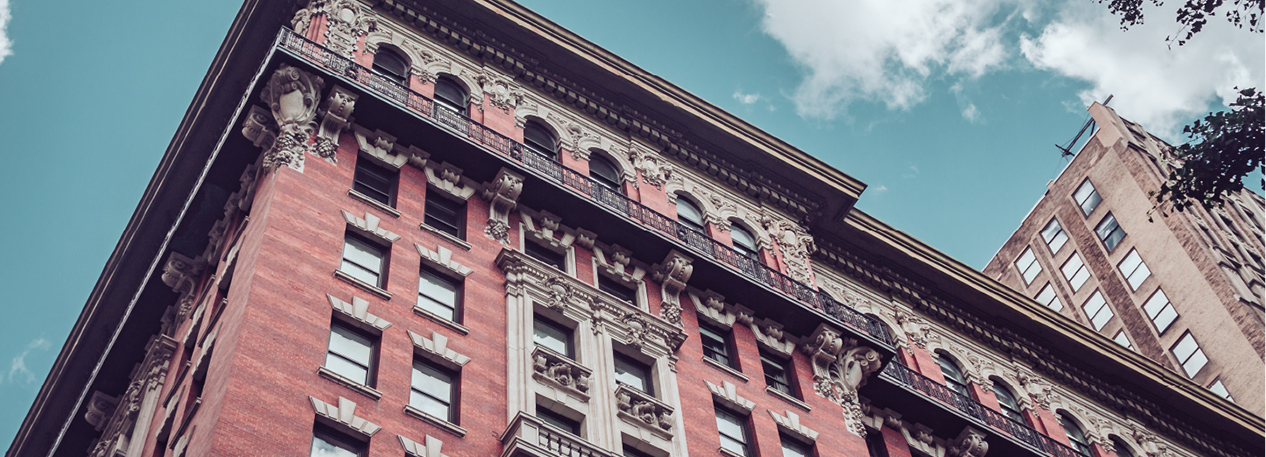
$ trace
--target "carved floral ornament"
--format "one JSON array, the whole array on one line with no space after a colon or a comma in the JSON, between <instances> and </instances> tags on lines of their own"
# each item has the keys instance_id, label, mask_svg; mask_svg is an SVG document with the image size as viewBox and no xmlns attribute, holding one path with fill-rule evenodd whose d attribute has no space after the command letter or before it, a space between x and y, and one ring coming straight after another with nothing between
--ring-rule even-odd
<instances>
[{"instance_id":1,"label":"carved floral ornament","mask_svg":"<svg viewBox=\"0 0 1266 457\"><path fill-rule=\"evenodd\" d=\"M306 7L296 12L291 21L291 27L300 35L306 34L314 16L323 15L326 19L326 47L347 58L353 58L359 38L369 32L376 30L379 20L368 8L352 0L312 0Z\"/></svg>"},{"instance_id":2,"label":"carved floral ornament","mask_svg":"<svg viewBox=\"0 0 1266 457\"><path fill-rule=\"evenodd\" d=\"M302 172L305 152L309 151L308 144L309 138L316 130L315 120L319 106L318 98L324 85L322 78L283 63L273 74L261 92L261 98L268 108L252 107L243 126L242 133L256 145L264 149L263 165L266 172L283 165ZM350 107L334 104L337 109L347 109L350 116ZM330 120L331 131L339 122Z\"/></svg>"},{"instance_id":3,"label":"carved floral ornament","mask_svg":"<svg viewBox=\"0 0 1266 457\"><path fill-rule=\"evenodd\" d=\"M849 431L861 436L865 435L864 413L856 390L865 384L867 378L882 368L881 358L877 352L871 348L857 345L856 339L842 338L840 332L824 324L819 324L818 329L807 339L801 350L810 356L814 370L814 387L818 394L840 405Z\"/></svg>"},{"instance_id":4,"label":"carved floral ornament","mask_svg":"<svg viewBox=\"0 0 1266 457\"><path fill-rule=\"evenodd\" d=\"M116 400L107 396L94 394L85 418L91 424L102 433L89 455L93 457L112 457L116 455L139 455L145 443L158 402L158 396L170 366L170 360L178 343L167 336L157 335L148 343L146 356L134 373L126 391Z\"/></svg>"}]
</instances>

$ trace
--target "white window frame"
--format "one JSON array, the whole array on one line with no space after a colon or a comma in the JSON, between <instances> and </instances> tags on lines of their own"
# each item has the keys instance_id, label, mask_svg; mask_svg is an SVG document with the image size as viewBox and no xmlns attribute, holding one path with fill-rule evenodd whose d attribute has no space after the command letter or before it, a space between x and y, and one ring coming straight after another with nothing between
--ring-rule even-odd
<instances>
[{"instance_id":1,"label":"white window frame","mask_svg":"<svg viewBox=\"0 0 1266 457\"><path fill-rule=\"evenodd\" d=\"M1068 282L1073 291L1076 292L1088 281L1091 275L1089 269L1080 258L1079 253L1074 252L1065 263L1061 267L1061 271ZM1068 268L1076 262L1077 267L1070 273Z\"/></svg>"},{"instance_id":2,"label":"white window frame","mask_svg":"<svg viewBox=\"0 0 1266 457\"><path fill-rule=\"evenodd\" d=\"M1143 306L1143 309L1157 330L1158 335L1165 333L1180 316L1162 289L1158 288ZM1167 318L1163 325L1158 320L1163 318Z\"/></svg>"},{"instance_id":3,"label":"white window frame","mask_svg":"<svg viewBox=\"0 0 1266 457\"><path fill-rule=\"evenodd\" d=\"M1111 307L1100 291L1096 290L1082 305L1082 310L1086 315L1092 328L1100 332L1115 315ZM1090 308L1094 306L1093 312Z\"/></svg>"},{"instance_id":4,"label":"white window frame","mask_svg":"<svg viewBox=\"0 0 1266 457\"><path fill-rule=\"evenodd\" d=\"M1188 331L1169 349L1170 353L1176 358L1184 373L1190 378L1194 378L1207 365L1209 360L1202 350L1192 334ZM1189 341L1192 350L1184 355L1179 353L1179 346L1183 346ZM1197 366L1192 370L1188 365L1194 361L1199 361Z\"/></svg>"},{"instance_id":5,"label":"white window frame","mask_svg":"<svg viewBox=\"0 0 1266 457\"><path fill-rule=\"evenodd\" d=\"M1036 301L1057 312L1062 311L1063 307L1062 301L1059 300L1058 296L1050 282L1048 282L1041 290L1035 298ZM1042 297L1049 293L1049 300L1043 301Z\"/></svg>"},{"instance_id":6,"label":"white window frame","mask_svg":"<svg viewBox=\"0 0 1266 457\"><path fill-rule=\"evenodd\" d=\"M1052 218L1048 224L1044 227L1040 233L1047 246L1052 254L1056 253L1065 245L1068 240L1067 234L1063 229L1057 218ZM1055 233L1048 238L1047 234L1053 225L1055 228Z\"/></svg>"},{"instance_id":7,"label":"white window frame","mask_svg":"<svg viewBox=\"0 0 1266 457\"><path fill-rule=\"evenodd\" d=\"M1136 249L1132 249L1127 255L1118 265L1118 269L1125 278L1132 291L1137 291L1142 284L1151 276L1150 270L1141 258Z\"/></svg>"},{"instance_id":8,"label":"white window frame","mask_svg":"<svg viewBox=\"0 0 1266 457\"><path fill-rule=\"evenodd\" d=\"M1042 268L1035 255L1031 247L1027 247L1014 262L1016 267L1020 273L1025 285L1030 285L1037 275L1041 273Z\"/></svg>"}]
</instances>

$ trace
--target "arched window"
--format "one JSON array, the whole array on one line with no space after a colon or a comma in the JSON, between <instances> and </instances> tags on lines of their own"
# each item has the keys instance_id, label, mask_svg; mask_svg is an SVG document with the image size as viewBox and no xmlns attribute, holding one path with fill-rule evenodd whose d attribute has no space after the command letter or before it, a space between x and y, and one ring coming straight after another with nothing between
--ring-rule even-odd
<instances>
[{"instance_id":1,"label":"arched window","mask_svg":"<svg viewBox=\"0 0 1266 457\"><path fill-rule=\"evenodd\" d=\"M739 254L747 258L755 260L759 258L757 253L759 252L755 238L750 232L738 224L732 223L730 228L730 232L734 248Z\"/></svg>"},{"instance_id":2,"label":"arched window","mask_svg":"<svg viewBox=\"0 0 1266 457\"><path fill-rule=\"evenodd\" d=\"M1089 444L1082 430L1070 416L1066 413L1061 411L1057 416L1068 437L1072 448L1080 454L1087 457L1092 457Z\"/></svg>"},{"instance_id":3,"label":"arched window","mask_svg":"<svg viewBox=\"0 0 1266 457\"><path fill-rule=\"evenodd\" d=\"M438 106L465 116L468 112L469 103L466 92L462 86L455 81L449 76L443 75L436 78L435 87L434 99Z\"/></svg>"},{"instance_id":4,"label":"arched window","mask_svg":"<svg viewBox=\"0 0 1266 457\"><path fill-rule=\"evenodd\" d=\"M407 65L405 59L395 52L385 48L380 47L374 55L372 67L374 71L400 84L405 84L407 77Z\"/></svg>"},{"instance_id":5,"label":"arched window","mask_svg":"<svg viewBox=\"0 0 1266 457\"><path fill-rule=\"evenodd\" d=\"M590 165L589 175L595 183L614 191L621 192L622 188L621 183L621 174L616 165L606 158L600 155L594 154L590 156L589 167Z\"/></svg>"},{"instance_id":6,"label":"arched window","mask_svg":"<svg viewBox=\"0 0 1266 457\"><path fill-rule=\"evenodd\" d=\"M1002 382L995 379L993 382L993 390L1001 408L1002 413L1008 418L1021 424L1025 424L1026 422L1021 412L1017 401L1014 395Z\"/></svg>"},{"instance_id":7,"label":"arched window","mask_svg":"<svg viewBox=\"0 0 1266 457\"><path fill-rule=\"evenodd\" d=\"M959 367L948 355L942 353L936 358L940 366L948 387L952 390L969 398L971 397L965 377Z\"/></svg>"},{"instance_id":8,"label":"arched window","mask_svg":"<svg viewBox=\"0 0 1266 457\"><path fill-rule=\"evenodd\" d=\"M682 224L701 233L705 232L702 212L695 204L684 197L678 196L676 201L678 217L678 221Z\"/></svg>"},{"instance_id":9,"label":"arched window","mask_svg":"<svg viewBox=\"0 0 1266 457\"><path fill-rule=\"evenodd\" d=\"M557 146L556 141L552 133L544 126L539 122L535 120L530 120L525 124L524 137L524 143L531 152L550 160L557 161Z\"/></svg>"},{"instance_id":10,"label":"arched window","mask_svg":"<svg viewBox=\"0 0 1266 457\"><path fill-rule=\"evenodd\" d=\"M1135 457L1135 455L1131 448L1122 440L1115 436L1110 437L1112 443L1115 449L1117 457Z\"/></svg>"}]
</instances>

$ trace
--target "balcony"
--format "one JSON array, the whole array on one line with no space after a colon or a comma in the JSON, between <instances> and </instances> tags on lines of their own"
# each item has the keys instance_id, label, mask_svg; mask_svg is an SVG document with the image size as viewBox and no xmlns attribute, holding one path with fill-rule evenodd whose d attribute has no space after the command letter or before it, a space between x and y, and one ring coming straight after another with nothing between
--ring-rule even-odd
<instances>
[{"instance_id":1,"label":"balcony","mask_svg":"<svg viewBox=\"0 0 1266 457\"><path fill-rule=\"evenodd\" d=\"M930 426L941 436L954 436L966 425L971 425L992 435L988 440L990 444L990 455L1029 455L1063 457L1084 457L1072 448L1049 437L1024 424L1015 421L965 395L959 393L897 362L887 364L878 379L886 382L872 382L861 390L873 401L883 399L885 403L874 402L878 407L896 407L905 414L904 419ZM902 403L917 404L917 408L901 408ZM939 412L926 407L928 404L940 406ZM895 392L891 387L898 387L903 392Z\"/></svg>"},{"instance_id":2,"label":"balcony","mask_svg":"<svg viewBox=\"0 0 1266 457\"><path fill-rule=\"evenodd\" d=\"M588 177L563 166L558 162L533 154L525 154L525 146L471 119L448 110L438 109L432 100L407 88L286 29L281 29L276 46L281 50L353 84L360 90L374 94L434 125L530 172L533 176L553 184L643 229L657 234L701 260L711 261L767 290L840 322L883 345L883 351L892 354L893 343L882 324L838 302L827 294L747 257L707 236L614 191L597 184Z\"/></svg>"},{"instance_id":3,"label":"balcony","mask_svg":"<svg viewBox=\"0 0 1266 457\"><path fill-rule=\"evenodd\" d=\"M603 449L577 436L554 427L531 415L521 412L514 417L507 429L500 437L503 447L501 457L619 457L614 453Z\"/></svg>"}]
</instances>

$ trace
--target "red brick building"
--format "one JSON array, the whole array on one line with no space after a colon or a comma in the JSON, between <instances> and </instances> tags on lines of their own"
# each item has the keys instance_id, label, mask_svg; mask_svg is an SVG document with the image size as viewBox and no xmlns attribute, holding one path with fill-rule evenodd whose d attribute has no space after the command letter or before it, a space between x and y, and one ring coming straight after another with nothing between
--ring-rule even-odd
<instances>
[{"instance_id":1,"label":"red brick building","mask_svg":"<svg viewBox=\"0 0 1266 457\"><path fill-rule=\"evenodd\" d=\"M984 273L1165 367L1186 376L1259 416L1266 410L1266 366L1263 362L1263 268L1262 251L1263 197L1245 189L1214 211L1198 207L1182 212L1153 210L1151 196L1174 168L1173 148L1107 107L1096 104L1089 109L1098 130L1048 189L1019 227L986 267Z\"/></svg>"},{"instance_id":2,"label":"red brick building","mask_svg":"<svg viewBox=\"0 0 1266 457\"><path fill-rule=\"evenodd\" d=\"M1082 327L852 207L865 184L509 1L316 0L309 4L247 1L7 455L96 456L312 455L409 456L1002 456L1261 455L1263 419Z\"/></svg>"}]
</instances>

